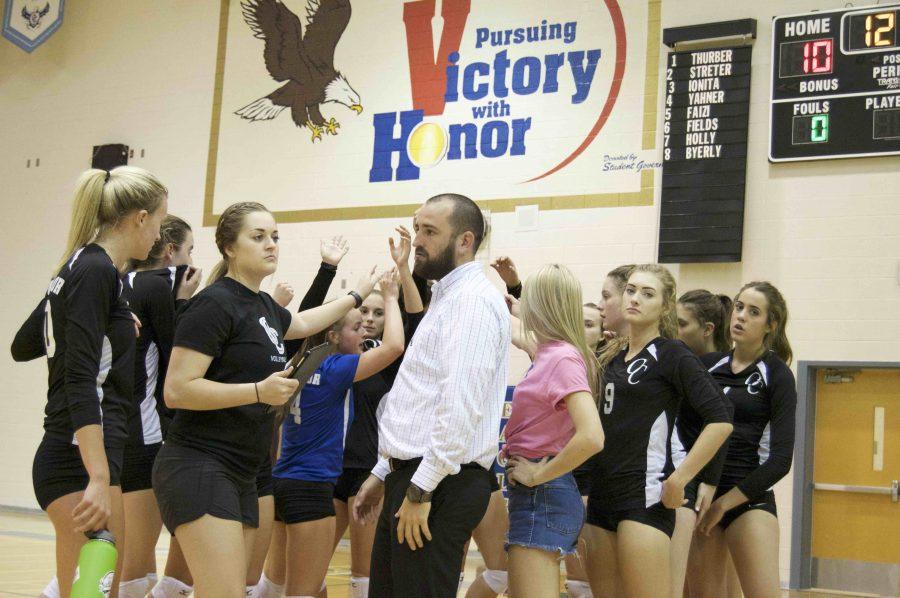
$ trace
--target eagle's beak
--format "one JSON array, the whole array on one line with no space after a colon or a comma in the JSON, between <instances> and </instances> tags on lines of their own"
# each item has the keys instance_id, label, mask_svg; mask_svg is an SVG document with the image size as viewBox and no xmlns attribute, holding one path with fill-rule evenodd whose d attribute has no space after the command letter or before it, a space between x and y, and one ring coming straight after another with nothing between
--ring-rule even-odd
<instances>
[{"instance_id":1,"label":"eagle's beak","mask_svg":"<svg viewBox=\"0 0 900 598\"><path fill-rule=\"evenodd\" d=\"M359 104L355 104L350 106L350 109L358 113L356 114L361 114L363 111L363 106Z\"/></svg>"}]
</instances>

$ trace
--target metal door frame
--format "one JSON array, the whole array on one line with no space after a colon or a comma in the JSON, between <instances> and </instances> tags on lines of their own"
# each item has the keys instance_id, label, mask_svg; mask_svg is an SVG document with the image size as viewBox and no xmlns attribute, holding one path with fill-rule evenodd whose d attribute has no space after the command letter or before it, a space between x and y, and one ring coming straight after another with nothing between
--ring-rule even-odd
<instances>
[{"instance_id":1,"label":"metal door frame","mask_svg":"<svg viewBox=\"0 0 900 598\"><path fill-rule=\"evenodd\" d=\"M790 550L790 571L789 588L795 590L810 589L812 582L811 531L815 434L817 374L820 369L900 369L900 362L838 361L799 361L797 367L797 396L798 396L793 467L793 490Z\"/></svg>"}]
</instances>

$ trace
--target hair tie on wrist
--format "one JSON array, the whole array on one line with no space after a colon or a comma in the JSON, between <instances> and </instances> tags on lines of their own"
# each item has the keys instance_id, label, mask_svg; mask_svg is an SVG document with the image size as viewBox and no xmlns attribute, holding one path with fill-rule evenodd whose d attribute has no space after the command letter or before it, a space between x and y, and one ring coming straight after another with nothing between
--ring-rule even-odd
<instances>
[{"instance_id":1,"label":"hair tie on wrist","mask_svg":"<svg viewBox=\"0 0 900 598\"><path fill-rule=\"evenodd\" d=\"M260 403L260 398L258 390L258 383L255 382L254 384L254 388L256 393L257 403Z\"/></svg>"}]
</instances>

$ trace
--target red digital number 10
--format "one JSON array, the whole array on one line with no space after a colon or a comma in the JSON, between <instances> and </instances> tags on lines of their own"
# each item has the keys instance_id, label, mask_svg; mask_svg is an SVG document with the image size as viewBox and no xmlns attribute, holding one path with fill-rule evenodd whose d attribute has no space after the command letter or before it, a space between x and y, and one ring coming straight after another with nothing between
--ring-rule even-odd
<instances>
[{"instance_id":1,"label":"red digital number 10","mask_svg":"<svg viewBox=\"0 0 900 598\"><path fill-rule=\"evenodd\" d=\"M832 39L810 41L804 44L804 51L803 70L804 74L828 73L832 71Z\"/></svg>"}]
</instances>

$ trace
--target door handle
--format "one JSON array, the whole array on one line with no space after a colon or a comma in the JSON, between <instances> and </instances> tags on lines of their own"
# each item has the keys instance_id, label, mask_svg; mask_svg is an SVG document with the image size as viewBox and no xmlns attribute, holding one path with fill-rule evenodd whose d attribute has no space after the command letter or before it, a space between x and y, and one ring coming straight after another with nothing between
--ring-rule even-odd
<instances>
[{"instance_id":1,"label":"door handle","mask_svg":"<svg viewBox=\"0 0 900 598\"><path fill-rule=\"evenodd\" d=\"M894 479L890 487L849 485L817 483L813 483L813 489L826 491L870 494L885 495L891 496L892 502L900 502L900 481Z\"/></svg>"}]
</instances>

